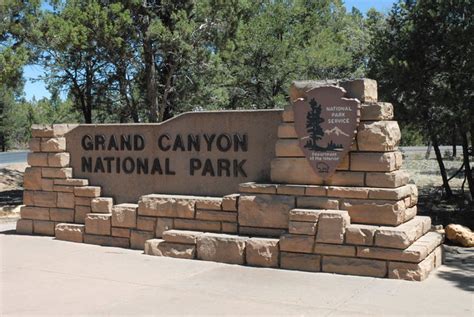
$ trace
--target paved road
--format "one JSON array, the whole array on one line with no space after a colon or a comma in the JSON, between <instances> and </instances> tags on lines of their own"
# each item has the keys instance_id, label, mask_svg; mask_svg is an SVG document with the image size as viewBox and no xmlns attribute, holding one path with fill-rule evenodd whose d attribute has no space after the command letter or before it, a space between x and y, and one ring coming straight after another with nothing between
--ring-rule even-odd
<instances>
[{"instance_id":1,"label":"paved road","mask_svg":"<svg viewBox=\"0 0 474 317\"><path fill-rule=\"evenodd\" d=\"M16 151L14 152L0 152L0 165L6 165L16 163L26 163L28 151Z\"/></svg>"},{"instance_id":2,"label":"paved road","mask_svg":"<svg viewBox=\"0 0 474 317\"><path fill-rule=\"evenodd\" d=\"M20 236L0 233L1 266L0 271L0 316L33 315L59 316L76 315L240 315L312 315L323 316L350 315L473 316L474 294L473 273L453 266L445 266L423 283L350 276L255 268L209 262L146 256L139 251L103 247L59 241L49 237ZM0 232L13 226L0 224Z\"/></svg>"}]
</instances>

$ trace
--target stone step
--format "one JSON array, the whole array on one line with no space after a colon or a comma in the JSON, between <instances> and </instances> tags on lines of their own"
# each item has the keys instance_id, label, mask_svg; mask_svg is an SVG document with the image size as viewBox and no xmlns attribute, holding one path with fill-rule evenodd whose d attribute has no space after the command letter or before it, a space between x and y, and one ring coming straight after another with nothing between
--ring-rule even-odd
<instances>
[{"instance_id":1,"label":"stone step","mask_svg":"<svg viewBox=\"0 0 474 317\"><path fill-rule=\"evenodd\" d=\"M61 223L60 223L55 226L55 235L56 239L61 240L81 243L84 241L85 225L81 224Z\"/></svg>"},{"instance_id":2,"label":"stone step","mask_svg":"<svg viewBox=\"0 0 474 317\"><path fill-rule=\"evenodd\" d=\"M233 264L244 264L248 265L308 271L319 271L343 274L348 274L411 280L424 280L430 272L441 264L442 258L442 252L441 245L443 236L435 232L428 232L404 250L379 247L368 247L351 245L324 243L317 242L317 236L289 234L283 235L280 239L264 238L251 238L235 235L221 234L182 230L165 230L163 234L164 239L150 239L145 242L145 254L188 259L198 259ZM293 241L288 240L289 236L297 240ZM301 239L306 239L303 244Z\"/></svg>"},{"instance_id":3,"label":"stone step","mask_svg":"<svg viewBox=\"0 0 474 317\"><path fill-rule=\"evenodd\" d=\"M415 241L430 230L431 226L431 218L424 216L417 216L407 222L395 227L390 227L371 225L367 225L351 224L346 228L345 243L353 245L375 246L382 247L400 249L405 249L411 245Z\"/></svg>"},{"instance_id":4,"label":"stone step","mask_svg":"<svg viewBox=\"0 0 474 317\"><path fill-rule=\"evenodd\" d=\"M356 256L360 258L378 259L382 260L415 263L419 263L422 261L439 246L443 242L444 238L442 234L435 232L428 232L413 243L407 248L403 250L390 248L357 246Z\"/></svg>"}]
</instances>

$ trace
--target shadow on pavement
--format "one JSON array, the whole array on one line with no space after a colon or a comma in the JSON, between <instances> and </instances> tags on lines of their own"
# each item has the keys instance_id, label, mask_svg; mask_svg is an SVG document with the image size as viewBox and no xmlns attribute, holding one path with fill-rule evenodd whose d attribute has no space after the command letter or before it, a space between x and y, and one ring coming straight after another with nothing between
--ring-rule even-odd
<instances>
[{"instance_id":1,"label":"shadow on pavement","mask_svg":"<svg viewBox=\"0 0 474 317\"><path fill-rule=\"evenodd\" d=\"M466 248L454 246L449 246L445 245L445 258L444 265L450 268L452 270L439 272L438 275L441 278L453 282L458 287L462 289L467 291L474 292L474 248Z\"/></svg>"}]
</instances>

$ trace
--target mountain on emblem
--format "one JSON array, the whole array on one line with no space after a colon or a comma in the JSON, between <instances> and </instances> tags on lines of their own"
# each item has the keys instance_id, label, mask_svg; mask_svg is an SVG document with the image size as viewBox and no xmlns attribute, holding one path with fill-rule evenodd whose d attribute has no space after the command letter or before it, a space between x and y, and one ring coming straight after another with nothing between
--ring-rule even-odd
<instances>
[{"instance_id":1,"label":"mountain on emblem","mask_svg":"<svg viewBox=\"0 0 474 317\"><path fill-rule=\"evenodd\" d=\"M333 128L329 130L329 129L324 131L324 133L328 135L332 134L336 134L334 135L338 136L340 135L349 136L348 134L344 132L340 129L337 127L335 127Z\"/></svg>"},{"instance_id":2,"label":"mountain on emblem","mask_svg":"<svg viewBox=\"0 0 474 317\"><path fill-rule=\"evenodd\" d=\"M293 106L295 117L295 128L299 141L299 145L312 169L319 176L324 179L328 179L336 170L341 161L347 154L353 142L356 132L359 120L359 112L360 102L356 99L344 98L345 90L337 86L328 85L311 89L305 93L305 97L295 102Z\"/></svg>"}]
</instances>

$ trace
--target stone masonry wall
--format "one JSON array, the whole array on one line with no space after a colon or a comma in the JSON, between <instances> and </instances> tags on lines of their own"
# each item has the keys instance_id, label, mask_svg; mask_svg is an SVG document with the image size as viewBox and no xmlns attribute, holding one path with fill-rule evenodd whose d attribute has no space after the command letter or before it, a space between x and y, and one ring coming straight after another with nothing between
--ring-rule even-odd
<instances>
[{"instance_id":1,"label":"stone masonry wall","mask_svg":"<svg viewBox=\"0 0 474 317\"><path fill-rule=\"evenodd\" d=\"M362 101L360 126L354 146L331 179L325 183L315 176L298 146L290 106L283 113L276 150L276 156L272 163L272 183L262 184L252 182L241 184L238 193L221 197L209 197L155 194L144 195L136 202L114 204L113 198L101 196L101 187L91 185L87 179L75 179L64 135L76 125L33 126L28 159L29 166L24 175L24 204L17 226L17 233L55 236L57 240L145 250L145 254L266 267L414 280L424 280L431 271L442 263L442 236L431 231L431 218L416 216L417 190L415 184L408 184L408 174L400 169L402 161L398 147L400 132L397 123L393 120L393 108L391 104L378 102L375 81L365 79L348 82L329 82L344 87L348 96ZM329 83L313 82L295 82L290 93L292 100L303 97L305 91Z\"/></svg>"}]
</instances>

